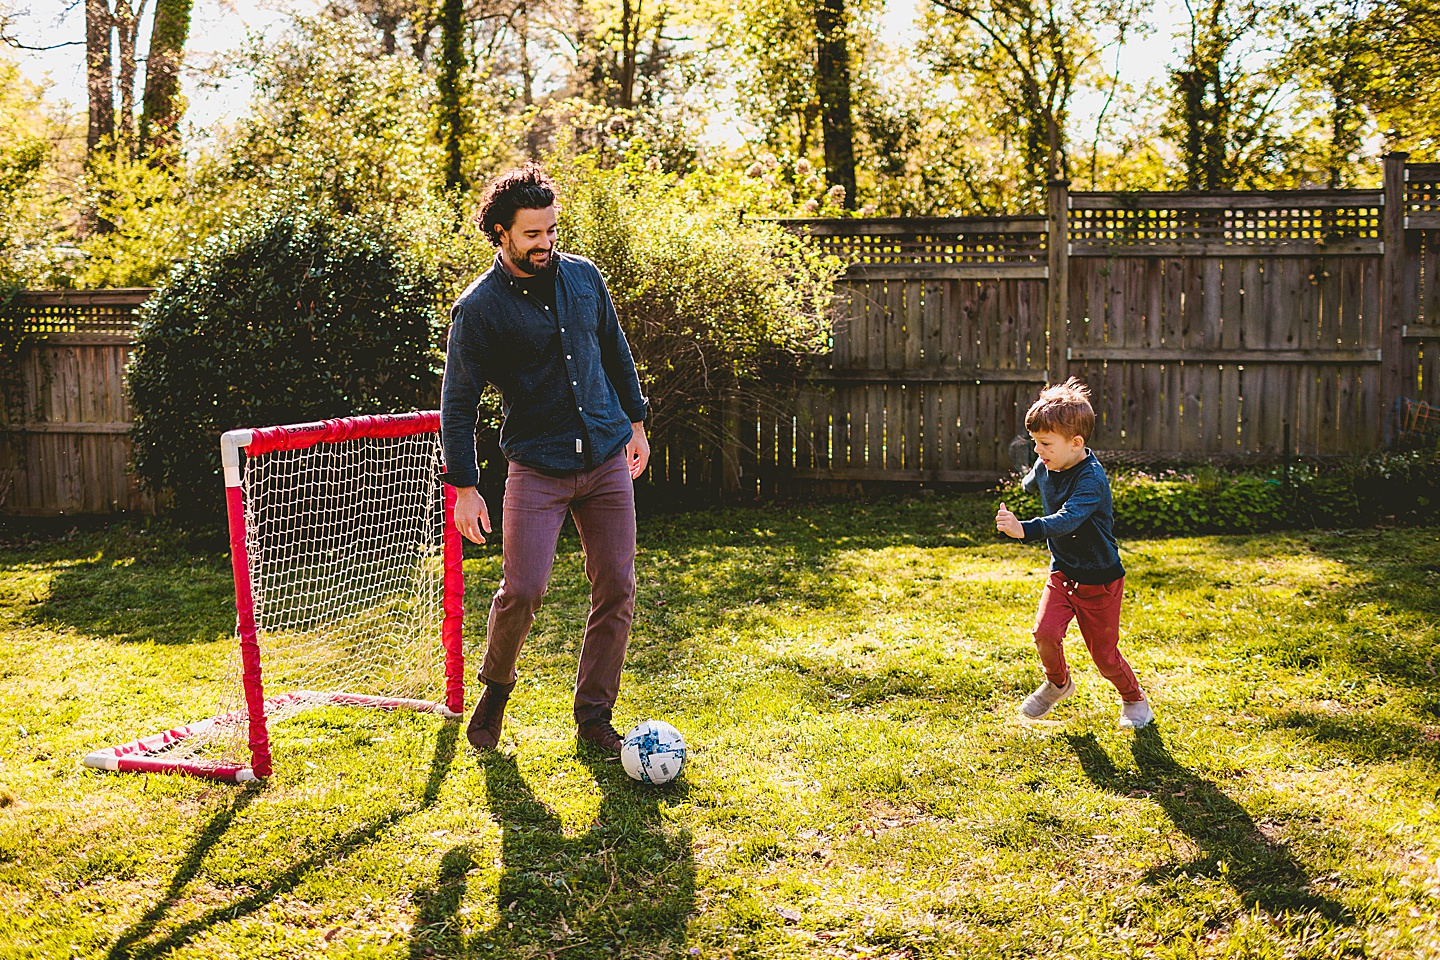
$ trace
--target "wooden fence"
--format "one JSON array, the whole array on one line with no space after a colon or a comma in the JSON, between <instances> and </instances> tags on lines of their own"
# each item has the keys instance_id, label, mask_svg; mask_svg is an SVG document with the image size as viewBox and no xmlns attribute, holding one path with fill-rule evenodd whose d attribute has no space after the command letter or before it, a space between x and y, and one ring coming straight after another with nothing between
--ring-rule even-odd
<instances>
[{"instance_id":1,"label":"wooden fence","mask_svg":"<svg viewBox=\"0 0 1440 960\"><path fill-rule=\"evenodd\" d=\"M19 422L9 424L19 443L0 443L0 512L25 515L100 514L123 511L154 512L154 503L129 473L131 416L124 385L124 372L133 339L136 311L151 291L145 288L89 291L43 291L22 295L29 330L42 336L22 357L23 399Z\"/></svg>"},{"instance_id":2,"label":"wooden fence","mask_svg":"<svg viewBox=\"0 0 1440 960\"><path fill-rule=\"evenodd\" d=\"M1092 445L1112 456L1146 460L1365 453L1382 446L1396 400L1404 396L1440 405L1440 164L1407 164L1405 154L1391 154L1380 190L1194 193L1074 193L1053 184L1045 217L803 220L790 223L845 260L830 353L795 396L759 402L724 401L712 437L675 438L656 447L650 479L657 487L742 496L836 492L861 484L990 482L1012 469L1027 405L1045 382L1076 374L1092 387L1099 421ZM7 512L44 513L152 509L123 468L129 454L127 412L121 380L134 310L145 290L33 295L37 328L48 333L26 368L32 385L24 473L3 506Z\"/></svg>"},{"instance_id":3,"label":"wooden fence","mask_svg":"<svg viewBox=\"0 0 1440 960\"><path fill-rule=\"evenodd\" d=\"M792 421L755 416L753 453L747 430L739 451L739 491L767 493L774 484L802 495L811 483L991 481L1011 468L1027 406L1043 383L1075 375L1091 386L1099 419L1093 446L1120 460L1151 461L1365 453L1381 447L1398 397L1440 403L1440 164L1407 164L1405 155L1391 154L1381 190L1191 193L1070 193L1064 184L1052 185L1046 218L792 221L793 225L847 260L831 356L800 399Z\"/></svg>"}]
</instances>

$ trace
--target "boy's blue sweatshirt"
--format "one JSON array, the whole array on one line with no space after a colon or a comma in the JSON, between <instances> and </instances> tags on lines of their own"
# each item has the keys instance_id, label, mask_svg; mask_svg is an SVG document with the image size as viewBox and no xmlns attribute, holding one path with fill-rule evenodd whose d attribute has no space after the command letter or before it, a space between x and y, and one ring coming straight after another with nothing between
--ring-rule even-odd
<instances>
[{"instance_id":1,"label":"boy's blue sweatshirt","mask_svg":"<svg viewBox=\"0 0 1440 960\"><path fill-rule=\"evenodd\" d=\"M1052 556L1052 569L1081 584L1105 584L1125 576L1113 532L1113 500L1107 474L1088 447L1085 459L1064 471L1050 471L1038 459L1023 481L1024 490L1032 493L1038 488L1046 516L1022 522L1025 543L1046 539Z\"/></svg>"}]
</instances>

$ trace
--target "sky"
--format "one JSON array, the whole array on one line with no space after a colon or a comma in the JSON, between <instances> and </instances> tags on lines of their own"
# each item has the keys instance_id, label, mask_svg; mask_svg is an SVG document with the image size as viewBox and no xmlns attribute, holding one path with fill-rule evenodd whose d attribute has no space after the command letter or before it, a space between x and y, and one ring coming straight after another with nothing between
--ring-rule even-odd
<instances>
[{"instance_id":1,"label":"sky","mask_svg":"<svg viewBox=\"0 0 1440 960\"><path fill-rule=\"evenodd\" d=\"M182 77L182 92L189 100L187 123L201 130L244 113L250 97L250 84L244 76L233 76L217 87L205 84L201 71L241 46L248 32L270 33L282 29L288 11L309 12L319 8L322 0L195 0L185 72ZM22 42L35 47L81 41L46 52L7 51L18 58L28 79L48 85L47 98L56 103L67 102L75 111L83 110L85 102L83 3L66 4L70 11L57 14L58 0L23 0L13 28ZM1155 29L1151 36L1127 44L1120 66L1122 77L1137 88L1164 77L1166 66L1175 61L1175 31L1184 18L1183 0L1154 0L1149 21ZM927 0L887 0L882 26L887 39L898 46L909 47L918 5ZM719 119L711 125L709 137L720 142L738 142L740 135L734 125ZM1073 117L1082 125L1099 103L1076 102ZM147 15L136 49L148 49L149 19Z\"/></svg>"}]
</instances>

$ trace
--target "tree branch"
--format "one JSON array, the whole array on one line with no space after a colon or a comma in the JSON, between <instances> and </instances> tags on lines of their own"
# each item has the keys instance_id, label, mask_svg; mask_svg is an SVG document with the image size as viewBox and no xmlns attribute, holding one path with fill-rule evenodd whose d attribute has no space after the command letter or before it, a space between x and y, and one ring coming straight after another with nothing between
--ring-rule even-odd
<instances>
[{"instance_id":1,"label":"tree branch","mask_svg":"<svg viewBox=\"0 0 1440 960\"><path fill-rule=\"evenodd\" d=\"M72 46L85 46L85 41L74 41L45 46L33 46L22 43L9 37L0 37L0 43L14 49L35 52L44 52Z\"/></svg>"}]
</instances>

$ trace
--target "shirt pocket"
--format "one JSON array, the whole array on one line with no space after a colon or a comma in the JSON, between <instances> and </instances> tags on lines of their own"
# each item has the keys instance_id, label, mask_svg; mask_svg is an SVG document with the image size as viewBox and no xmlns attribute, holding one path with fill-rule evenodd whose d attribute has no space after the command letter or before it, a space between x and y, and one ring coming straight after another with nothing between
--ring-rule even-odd
<instances>
[{"instance_id":1,"label":"shirt pocket","mask_svg":"<svg viewBox=\"0 0 1440 960\"><path fill-rule=\"evenodd\" d=\"M578 329L593 333L598 329L598 299L593 291L587 290L577 291L573 298L575 313L573 320Z\"/></svg>"}]
</instances>

